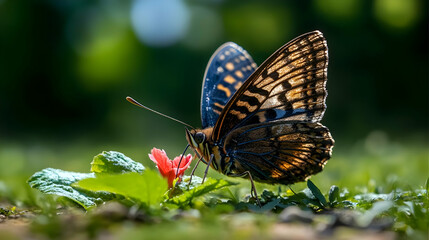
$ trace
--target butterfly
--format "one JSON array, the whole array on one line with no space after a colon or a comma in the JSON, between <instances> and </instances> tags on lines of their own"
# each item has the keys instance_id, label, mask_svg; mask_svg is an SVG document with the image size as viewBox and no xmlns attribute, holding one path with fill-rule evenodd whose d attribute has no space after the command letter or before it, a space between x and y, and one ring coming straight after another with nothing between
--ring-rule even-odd
<instances>
[{"instance_id":1,"label":"butterfly","mask_svg":"<svg viewBox=\"0 0 429 240\"><path fill-rule=\"evenodd\" d=\"M320 123L326 108L325 100L327 95L326 84L327 80L328 50L326 41L321 31L314 31L302 35L290 41L275 52L258 67L250 56L243 48L232 42L225 43L216 50L210 59L205 72L201 100L201 111L202 129L186 130L186 138L192 149L200 156L200 160L207 164L206 174L209 166L219 172L228 176L249 178L252 185L251 192L259 202L253 181L274 184L288 185L296 182L305 181L308 177L321 171L331 155L334 141L328 129Z\"/></svg>"}]
</instances>

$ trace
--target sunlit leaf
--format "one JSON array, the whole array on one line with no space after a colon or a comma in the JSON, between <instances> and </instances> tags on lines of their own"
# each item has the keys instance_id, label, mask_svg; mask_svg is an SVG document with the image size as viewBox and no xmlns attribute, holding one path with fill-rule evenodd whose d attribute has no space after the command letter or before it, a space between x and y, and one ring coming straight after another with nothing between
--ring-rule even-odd
<instances>
[{"instance_id":1,"label":"sunlit leaf","mask_svg":"<svg viewBox=\"0 0 429 240\"><path fill-rule=\"evenodd\" d=\"M367 211L357 219L357 222L359 226L363 227L367 227L373 220L376 217L382 213L388 210L392 207L394 206L394 202L390 201L381 201L379 202L375 202L372 207L372 208Z\"/></svg>"},{"instance_id":2,"label":"sunlit leaf","mask_svg":"<svg viewBox=\"0 0 429 240\"><path fill-rule=\"evenodd\" d=\"M393 191L392 193L386 194L367 193L363 194L358 194L353 197L357 200L371 202L379 200L393 200L394 196Z\"/></svg>"},{"instance_id":3,"label":"sunlit leaf","mask_svg":"<svg viewBox=\"0 0 429 240\"><path fill-rule=\"evenodd\" d=\"M179 188L183 190L190 190L195 188L196 187L200 186L202 181L202 178L194 175L193 177L192 175L192 180L190 176L184 176L181 182L177 184L176 188Z\"/></svg>"},{"instance_id":4,"label":"sunlit leaf","mask_svg":"<svg viewBox=\"0 0 429 240\"><path fill-rule=\"evenodd\" d=\"M132 159L119 152L113 151L104 151L94 157L91 163L91 172L100 173L106 173L110 174L117 173L121 173L134 172L141 173L146 169L141 163L133 161Z\"/></svg>"},{"instance_id":5,"label":"sunlit leaf","mask_svg":"<svg viewBox=\"0 0 429 240\"><path fill-rule=\"evenodd\" d=\"M140 203L143 203L149 206L158 206L164 194L167 190L167 182L156 172L152 170L147 170L142 174L134 173L130 173L110 175L99 175L95 178L84 179L78 182L73 185L91 191L104 191L121 195L129 199L134 200Z\"/></svg>"},{"instance_id":6,"label":"sunlit leaf","mask_svg":"<svg viewBox=\"0 0 429 240\"><path fill-rule=\"evenodd\" d=\"M429 178L427 178L425 184L426 191L429 192Z\"/></svg>"},{"instance_id":7,"label":"sunlit leaf","mask_svg":"<svg viewBox=\"0 0 429 240\"><path fill-rule=\"evenodd\" d=\"M28 182L31 187L39 190L43 193L48 194L52 194L66 197L76 202L86 209L92 207L106 199L110 199L113 197L107 193L102 193L104 192L97 193L86 191L82 191L72 187L71 184L84 179L91 179L95 177L94 173L82 173L65 171L57 169L48 168L41 171L37 172L31 176Z\"/></svg>"},{"instance_id":8,"label":"sunlit leaf","mask_svg":"<svg viewBox=\"0 0 429 240\"><path fill-rule=\"evenodd\" d=\"M319 201L322 205L323 207L327 207L328 205L326 199L321 192L317 187L311 180L307 180L307 185L311 192Z\"/></svg>"},{"instance_id":9,"label":"sunlit leaf","mask_svg":"<svg viewBox=\"0 0 429 240\"><path fill-rule=\"evenodd\" d=\"M194 199L210 192L226 187L234 185L236 185L237 184L223 179L216 179L208 178L204 183L199 186L193 188L188 191L186 191L182 194L172 198L167 202L172 203L182 207L186 206L192 203L193 199Z\"/></svg>"},{"instance_id":10,"label":"sunlit leaf","mask_svg":"<svg viewBox=\"0 0 429 240\"><path fill-rule=\"evenodd\" d=\"M340 200L340 198L339 187L335 185L334 185L332 186L331 187L329 193L329 201L331 204Z\"/></svg>"}]
</instances>

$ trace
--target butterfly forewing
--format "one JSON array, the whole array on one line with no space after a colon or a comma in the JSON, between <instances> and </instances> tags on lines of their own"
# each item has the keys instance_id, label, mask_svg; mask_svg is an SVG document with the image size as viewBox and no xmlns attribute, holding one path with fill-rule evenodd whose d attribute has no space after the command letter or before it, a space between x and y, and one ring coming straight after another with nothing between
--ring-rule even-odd
<instances>
[{"instance_id":1,"label":"butterfly forewing","mask_svg":"<svg viewBox=\"0 0 429 240\"><path fill-rule=\"evenodd\" d=\"M269 123L255 124L239 128L232 131L225 140L225 149L228 155L235 160L235 164L231 168L231 175L237 174L248 171L251 172L253 179L262 182L270 183L289 184L296 182L303 181L309 176L320 172L331 155L331 150L334 143L328 129L319 123L288 121L277 121Z\"/></svg>"},{"instance_id":2,"label":"butterfly forewing","mask_svg":"<svg viewBox=\"0 0 429 240\"><path fill-rule=\"evenodd\" d=\"M204 130L191 130L189 139L200 134L208 137L203 141L188 140L193 148L206 158L212 160L212 167L226 175L248 177L257 181L269 183L288 184L306 180L309 176L320 172L330 157L334 141L328 129L320 123L326 108L325 101L327 94L326 88L328 57L327 44L321 32L315 31L300 36L289 42L274 53L256 71L252 66L257 67L244 50L236 51L238 59L243 58L242 62L233 63L234 57L226 58L226 51L240 48L230 42L221 46L212 57L206 70L201 109ZM232 82L229 77L236 73L236 67L250 66L253 73L249 71L247 80L239 78L235 75ZM252 182L252 191L257 194ZM240 84L238 85L228 84L230 82Z\"/></svg>"},{"instance_id":3,"label":"butterfly forewing","mask_svg":"<svg viewBox=\"0 0 429 240\"><path fill-rule=\"evenodd\" d=\"M328 57L326 42L321 32L315 31L300 36L291 41L279 49L256 70L232 97L223 109L213 130L213 140L217 141L225 137L232 130L244 126L252 124L284 120L293 121L318 122L323 116L325 109L327 71Z\"/></svg>"},{"instance_id":4,"label":"butterfly forewing","mask_svg":"<svg viewBox=\"0 0 429 240\"><path fill-rule=\"evenodd\" d=\"M256 64L246 51L235 43L229 42L219 47L212 56L207 66L204 77L204 81L202 89L201 106L202 127L205 128L214 126L222 110L229 100L241 86L244 81L256 70Z\"/></svg>"}]
</instances>

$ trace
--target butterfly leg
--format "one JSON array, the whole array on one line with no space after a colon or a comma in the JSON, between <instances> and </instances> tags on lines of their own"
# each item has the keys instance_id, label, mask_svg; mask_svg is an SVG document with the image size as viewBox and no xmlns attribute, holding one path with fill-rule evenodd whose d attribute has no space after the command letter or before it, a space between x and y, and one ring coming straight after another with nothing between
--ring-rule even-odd
<instances>
[{"instance_id":1,"label":"butterfly leg","mask_svg":"<svg viewBox=\"0 0 429 240\"><path fill-rule=\"evenodd\" d=\"M234 177L243 177L247 175L248 176L251 183L251 196L255 198L259 207L261 207L261 203L259 199L255 185L252 177L250 172L248 171L246 171L240 174L233 175L229 175L229 176Z\"/></svg>"},{"instance_id":2,"label":"butterfly leg","mask_svg":"<svg viewBox=\"0 0 429 240\"><path fill-rule=\"evenodd\" d=\"M192 172L191 172L189 181L188 188L189 190L189 187L192 181L192 178L198 166L202 159L202 156L201 156L192 170Z\"/></svg>"},{"instance_id":3,"label":"butterfly leg","mask_svg":"<svg viewBox=\"0 0 429 240\"><path fill-rule=\"evenodd\" d=\"M187 150L190 146L189 144L188 144L185 149L182 155L181 156L181 157L178 164L176 173L175 177L177 177L179 172L181 162L182 162L183 157L184 157Z\"/></svg>"},{"instance_id":4,"label":"butterfly leg","mask_svg":"<svg viewBox=\"0 0 429 240\"><path fill-rule=\"evenodd\" d=\"M261 205L257 192L253 179L250 172L248 171L244 172L247 173L249 177L251 184L251 193L253 192L259 207L261 207Z\"/></svg>"},{"instance_id":5,"label":"butterfly leg","mask_svg":"<svg viewBox=\"0 0 429 240\"><path fill-rule=\"evenodd\" d=\"M210 156L210 160L208 161L206 169L204 175L202 182L203 183L204 183L206 176L208 172L208 170L214 158L214 154L211 154Z\"/></svg>"}]
</instances>

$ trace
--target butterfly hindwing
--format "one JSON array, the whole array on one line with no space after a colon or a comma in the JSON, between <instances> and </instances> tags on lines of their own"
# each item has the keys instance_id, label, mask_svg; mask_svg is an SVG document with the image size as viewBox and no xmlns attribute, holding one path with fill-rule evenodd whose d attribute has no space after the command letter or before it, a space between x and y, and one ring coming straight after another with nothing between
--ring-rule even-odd
<instances>
[{"instance_id":1,"label":"butterfly hindwing","mask_svg":"<svg viewBox=\"0 0 429 240\"><path fill-rule=\"evenodd\" d=\"M298 37L283 46L267 59L259 68L255 69L256 65L244 50L232 43L223 44L213 55L206 70L202 93L201 109L203 130L196 129L187 132L188 143L205 159L206 163L218 171L229 176L249 177L252 182L252 192L257 195L252 180L275 184L289 184L305 180L310 176L321 171L331 155L334 141L328 129L320 123L326 108L325 101L327 94L326 87L328 59L328 51L326 42L321 32L314 31ZM247 77L238 78L237 69L250 67ZM234 48L236 56L226 57L232 53ZM235 63L235 58L244 60Z\"/></svg>"},{"instance_id":2,"label":"butterfly hindwing","mask_svg":"<svg viewBox=\"0 0 429 240\"><path fill-rule=\"evenodd\" d=\"M232 130L240 127L252 124L283 120L294 121L316 122L320 121L323 116L325 109L326 88L328 57L326 41L321 32L315 31L300 36L291 41L279 49L258 68L232 97L223 110L217 121L213 131L213 140L217 141L225 137Z\"/></svg>"},{"instance_id":3,"label":"butterfly hindwing","mask_svg":"<svg viewBox=\"0 0 429 240\"><path fill-rule=\"evenodd\" d=\"M244 81L256 70L256 64L246 51L235 43L229 42L219 47L212 56L207 66L202 89L201 106L202 127L205 128L214 126L223 108L229 100L241 86Z\"/></svg>"},{"instance_id":4,"label":"butterfly hindwing","mask_svg":"<svg viewBox=\"0 0 429 240\"><path fill-rule=\"evenodd\" d=\"M305 180L309 176L320 172L331 155L331 151L334 142L330 134L328 129L319 123L304 122L296 121L277 121L269 123L255 124L239 128L234 130L230 133L225 141L225 149L228 154L235 163L231 168L231 175L248 171L252 173L253 179L261 182L287 184Z\"/></svg>"}]
</instances>

